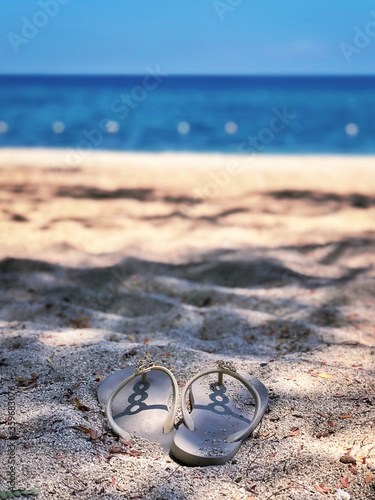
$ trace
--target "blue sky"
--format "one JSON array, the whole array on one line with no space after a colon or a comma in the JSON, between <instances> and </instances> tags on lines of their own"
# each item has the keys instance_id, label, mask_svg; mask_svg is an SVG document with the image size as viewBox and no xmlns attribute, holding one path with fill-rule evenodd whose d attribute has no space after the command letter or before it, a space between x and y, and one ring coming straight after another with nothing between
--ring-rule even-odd
<instances>
[{"instance_id":1,"label":"blue sky","mask_svg":"<svg viewBox=\"0 0 375 500\"><path fill-rule=\"evenodd\" d=\"M0 0L0 73L50 73L143 74L146 67L160 65L161 70L169 74L372 74L375 69L375 3L370 0L269 0L162 0ZM373 33L360 49L353 44L357 28L363 30L371 20L374 21ZM356 50L350 57L350 63L344 56L340 46L343 42L354 46ZM41 14L42 5L55 4L55 14ZM25 23L33 24L25 33Z\"/></svg>"}]
</instances>

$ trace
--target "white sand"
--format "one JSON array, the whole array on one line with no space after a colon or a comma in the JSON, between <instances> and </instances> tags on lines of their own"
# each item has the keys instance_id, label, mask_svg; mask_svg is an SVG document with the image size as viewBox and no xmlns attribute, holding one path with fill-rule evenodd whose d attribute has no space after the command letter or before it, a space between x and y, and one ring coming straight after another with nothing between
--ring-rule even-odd
<instances>
[{"instance_id":1,"label":"white sand","mask_svg":"<svg viewBox=\"0 0 375 500\"><path fill-rule=\"evenodd\" d=\"M241 157L215 155L98 153L89 155L79 167L65 168L66 152L35 150L0 150L0 283L0 376L2 380L0 430L7 437L7 401L9 385L16 383L16 415L17 487L41 488L40 499L88 498L203 499L265 499L289 485L275 499L322 499L315 486L322 483L331 491L323 496L334 499L341 477L350 479L346 489L353 499L375 499L374 480L364 481L375 468L375 338L375 224L375 159L370 157ZM224 466L201 468L180 467L155 444L134 438L132 447L143 456L117 455L107 461L109 450L119 442L107 428L95 396L99 380L121 366L136 362L148 352L170 369L183 384L193 374L224 357L261 379L271 391L270 409L253 438L244 443L233 461ZM105 434L105 441L94 442L72 425L81 425ZM354 472L338 460L349 448L358 461ZM37 376L36 387L25 388L15 377L31 380L33 372ZM6 468L1 467L0 490L9 488ZM74 404L75 396L92 411L82 412ZM0 439L0 450L6 461L7 439ZM296 427L300 435L286 437Z\"/></svg>"}]
</instances>

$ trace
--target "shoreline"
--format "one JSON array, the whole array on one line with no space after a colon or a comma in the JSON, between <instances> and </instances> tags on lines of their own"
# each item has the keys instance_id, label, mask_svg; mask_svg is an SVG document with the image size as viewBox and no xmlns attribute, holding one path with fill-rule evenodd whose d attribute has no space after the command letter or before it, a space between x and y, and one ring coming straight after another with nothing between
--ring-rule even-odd
<instances>
[{"instance_id":1,"label":"shoreline","mask_svg":"<svg viewBox=\"0 0 375 500\"><path fill-rule=\"evenodd\" d=\"M92 155L109 155L114 157L119 156L132 156L142 158L149 158L153 156L168 157L189 157L192 159L199 157L206 158L212 157L239 158L261 158L265 159L280 158L313 158L330 159L334 158L349 159L375 159L375 153L369 154L312 153L259 153L252 155L214 151L210 152L190 151L129 151L98 149L93 149L87 154ZM0 147L0 156L5 156L16 153L21 155L30 153L33 154L52 154L55 156L60 156L71 150L76 151L75 148L68 147L64 148L44 147Z\"/></svg>"}]
</instances>

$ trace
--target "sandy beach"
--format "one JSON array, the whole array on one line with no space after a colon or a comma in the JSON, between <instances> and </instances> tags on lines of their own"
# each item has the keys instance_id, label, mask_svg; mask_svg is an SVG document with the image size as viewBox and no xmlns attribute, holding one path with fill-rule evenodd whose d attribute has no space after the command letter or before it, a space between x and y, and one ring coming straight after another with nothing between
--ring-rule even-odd
<instances>
[{"instance_id":1,"label":"sandy beach","mask_svg":"<svg viewBox=\"0 0 375 500\"><path fill-rule=\"evenodd\" d=\"M0 404L0 462L7 461L9 390L15 397L17 488L40 488L39 499L95 498L112 499L128 498L188 500L310 499L335 498L338 487L349 493L352 500L375 499L375 387L375 158L362 156L242 156L191 154L90 153L77 163L65 151L1 149L0 154ZM118 368L136 363L148 353L174 373L181 386L195 373L216 363L218 359L232 360L239 369L258 377L270 391L269 411L252 437L243 444L234 459L223 466L195 468L183 467L163 452L162 448L141 438L132 439L132 448L123 445L108 427L95 393L101 380ZM9 490L5 468L0 471L0 490ZM96 431L96 439L73 426L82 426ZM354 458L350 464L339 461L346 454ZM87 407L87 412L77 406L75 399ZM120 447L123 453L109 451Z\"/></svg>"}]
</instances>

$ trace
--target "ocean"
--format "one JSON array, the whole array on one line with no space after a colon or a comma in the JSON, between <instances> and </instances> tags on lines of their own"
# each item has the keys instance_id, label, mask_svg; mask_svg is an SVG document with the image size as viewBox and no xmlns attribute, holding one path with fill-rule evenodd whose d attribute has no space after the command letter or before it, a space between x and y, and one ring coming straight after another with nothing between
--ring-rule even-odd
<instances>
[{"instance_id":1,"label":"ocean","mask_svg":"<svg viewBox=\"0 0 375 500\"><path fill-rule=\"evenodd\" d=\"M143 76L0 76L0 147L42 147L65 148L84 151L94 149L129 151L182 151L271 154L375 154L375 77L219 77L167 76L150 70L150 74Z\"/></svg>"}]
</instances>

